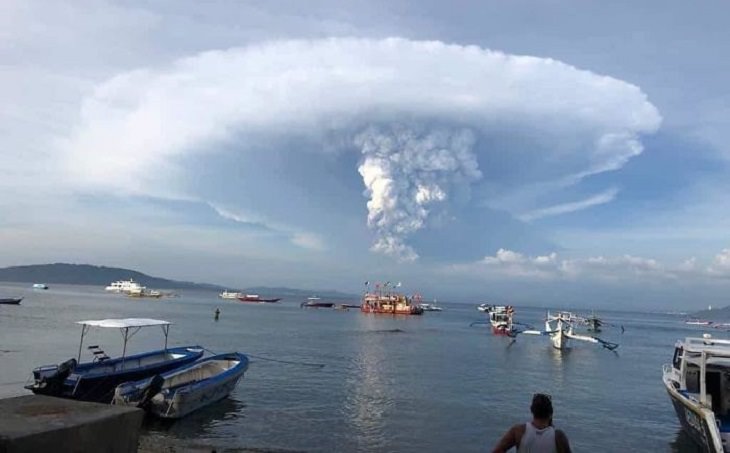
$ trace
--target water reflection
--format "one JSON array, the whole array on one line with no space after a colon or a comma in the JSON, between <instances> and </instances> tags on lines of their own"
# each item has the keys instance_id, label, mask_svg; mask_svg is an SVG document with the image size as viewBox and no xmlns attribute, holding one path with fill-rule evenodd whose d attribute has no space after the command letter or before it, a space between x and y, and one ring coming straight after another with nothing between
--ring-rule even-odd
<instances>
[{"instance_id":1,"label":"water reflection","mask_svg":"<svg viewBox=\"0 0 730 453\"><path fill-rule=\"evenodd\" d=\"M224 399L192 413L184 418L179 420L174 420L160 419L152 417L147 417L144 422L143 429L151 434L156 433L164 433L171 434L179 438L196 438L207 437L213 434L221 425L229 423L241 417L245 417L245 404L234 397L229 397Z\"/></svg>"},{"instance_id":2,"label":"water reflection","mask_svg":"<svg viewBox=\"0 0 730 453\"><path fill-rule=\"evenodd\" d=\"M402 339L402 335L394 329L382 329L382 324L373 316L361 316L358 323L362 330L374 333L358 337L352 362L353 370L348 375L346 383L346 399L343 413L352 427L351 431L354 435L358 450L380 450L386 447L386 428L387 412L393 407L393 400L390 394L394 382L388 378L387 367L388 351L390 347L397 348Z\"/></svg>"},{"instance_id":3,"label":"water reflection","mask_svg":"<svg viewBox=\"0 0 730 453\"><path fill-rule=\"evenodd\" d=\"M679 453L702 453L703 451L701 447L695 442L691 438L685 431L680 429L677 433L674 441L670 443L670 447L672 452Z\"/></svg>"}]
</instances>

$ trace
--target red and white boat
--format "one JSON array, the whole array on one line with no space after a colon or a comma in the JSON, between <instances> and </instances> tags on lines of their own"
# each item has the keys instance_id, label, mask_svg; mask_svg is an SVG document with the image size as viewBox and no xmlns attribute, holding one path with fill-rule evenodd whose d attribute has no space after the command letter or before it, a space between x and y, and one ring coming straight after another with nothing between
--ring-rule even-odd
<instances>
[{"instance_id":1,"label":"red and white boat","mask_svg":"<svg viewBox=\"0 0 730 453\"><path fill-rule=\"evenodd\" d=\"M402 294L378 291L374 293L368 292L363 297L362 303L360 307L362 312L366 313L385 314L420 315L424 312L423 308L419 305L420 301L420 297L416 296L408 297Z\"/></svg>"},{"instance_id":2,"label":"red and white boat","mask_svg":"<svg viewBox=\"0 0 730 453\"><path fill-rule=\"evenodd\" d=\"M514 310L512 306L491 306L486 311L494 334L501 335L513 335L513 320Z\"/></svg>"},{"instance_id":3,"label":"red and white boat","mask_svg":"<svg viewBox=\"0 0 730 453\"><path fill-rule=\"evenodd\" d=\"M244 294L246 295L238 296L238 300L242 302L255 303L273 303L277 302L281 300L280 298L263 298L259 295L251 294Z\"/></svg>"}]
</instances>

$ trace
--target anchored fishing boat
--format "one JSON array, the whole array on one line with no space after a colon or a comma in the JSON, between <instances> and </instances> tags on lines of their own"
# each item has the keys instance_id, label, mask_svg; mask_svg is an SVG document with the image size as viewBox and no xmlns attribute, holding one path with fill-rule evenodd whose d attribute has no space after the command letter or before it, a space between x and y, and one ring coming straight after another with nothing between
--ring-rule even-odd
<instances>
[{"instance_id":1,"label":"anchored fishing boat","mask_svg":"<svg viewBox=\"0 0 730 453\"><path fill-rule=\"evenodd\" d=\"M243 297L243 294L239 292L230 292L226 290L225 290L219 294L219 298L226 299L238 299L239 297Z\"/></svg>"},{"instance_id":2,"label":"anchored fishing boat","mask_svg":"<svg viewBox=\"0 0 730 453\"><path fill-rule=\"evenodd\" d=\"M19 305L20 303L23 299L22 297L18 298L0 298L0 304L13 305Z\"/></svg>"},{"instance_id":3,"label":"anchored fishing boat","mask_svg":"<svg viewBox=\"0 0 730 453\"><path fill-rule=\"evenodd\" d=\"M545 335L549 336L552 344L555 349L562 350L567 348L570 340L581 341L599 344L603 347L612 351L619 347L619 344L607 341L597 337L577 334L574 331L574 324L578 318L573 314L569 312L559 312L551 315L548 311L545 321L545 331L531 330L527 330L515 332L515 334L521 333L535 335Z\"/></svg>"},{"instance_id":4,"label":"anchored fishing boat","mask_svg":"<svg viewBox=\"0 0 730 453\"><path fill-rule=\"evenodd\" d=\"M512 306L492 306L487 312L493 333L499 335L512 335L514 330L513 321L514 310Z\"/></svg>"},{"instance_id":5,"label":"anchored fishing boat","mask_svg":"<svg viewBox=\"0 0 730 453\"><path fill-rule=\"evenodd\" d=\"M687 338L676 343L672 363L663 365L663 382L682 427L696 443L702 446L705 452L730 452L730 340L713 339L708 333L702 338Z\"/></svg>"},{"instance_id":6,"label":"anchored fishing boat","mask_svg":"<svg viewBox=\"0 0 730 453\"><path fill-rule=\"evenodd\" d=\"M47 285L43 283L34 283L32 287L33 289L46 290L49 288L48 285Z\"/></svg>"},{"instance_id":7,"label":"anchored fishing boat","mask_svg":"<svg viewBox=\"0 0 730 453\"><path fill-rule=\"evenodd\" d=\"M236 352L216 355L143 380L124 383L116 387L113 404L141 407L154 416L172 419L180 418L194 411L227 397L233 390L247 369L249 361L245 355Z\"/></svg>"},{"instance_id":8,"label":"anchored fishing boat","mask_svg":"<svg viewBox=\"0 0 730 453\"><path fill-rule=\"evenodd\" d=\"M261 296L254 294L245 294L245 295L237 297L238 300L242 302L259 303L275 303L281 300L280 298L262 298Z\"/></svg>"},{"instance_id":9,"label":"anchored fishing boat","mask_svg":"<svg viewBox=\"0 0 730 453\"><path fill-rule=\"evenodd\" d=\"M323 302L320 298L315 296L316 297L308 297L306 301L301 303L299 307L306 308L331 308L335 305L334 302Z\"/></svg>"},{"instance_id":10,"label":"anchored fishing boat","mask_svg":"<svg viewBox=\"0 0 730 453\"><path fill-rule=\"evenodd\" d=\"M424 311L419 304L420 299L417 295L410 298L402 294L380 291L372 293L365 293L360 308L363 313L388 314L421 315Z\"/></svg>"},{"instance_id":11,"label":"anchored fishing boat","mask_svg":"<svg viewBox=\"0 0 730 453\"><path fill-rule=\"evenodd\" d=\"M195 361L203 356L203 349L199 346L167 348L170 322L161 320L134 318L81 321L78 322L82 327L77 359L73 358L58 365L42 366L33 370L34 383L25 387L33 393L89 401L109 403L112 399L115 387L123 382L138 380L171 370ZM80 363L84 340L91 327L120 329L123 339L123 349L122 356L111 359L97 344L87 347L94 359L90 362ZM160 326L165 340L163 349L127 356L128 341L142 328Z\"/></svg>"}]
</instances>

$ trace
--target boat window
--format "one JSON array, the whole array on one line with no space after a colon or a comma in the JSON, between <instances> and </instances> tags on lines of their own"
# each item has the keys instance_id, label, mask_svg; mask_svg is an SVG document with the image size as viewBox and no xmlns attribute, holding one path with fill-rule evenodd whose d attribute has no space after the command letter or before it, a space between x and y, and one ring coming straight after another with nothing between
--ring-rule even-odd
<instances>
[{"instance_id":1,"label":"boat window","mask_svg":"<svg viewBox=\"0 0 730 453\"><path fill-rule=\"evenodd\" d=\"M676 347L675 350L673 360L673 366L674 368L679 370L681 366L681 361L683 349L682 347Z\"/></svg>"}]
</instances>

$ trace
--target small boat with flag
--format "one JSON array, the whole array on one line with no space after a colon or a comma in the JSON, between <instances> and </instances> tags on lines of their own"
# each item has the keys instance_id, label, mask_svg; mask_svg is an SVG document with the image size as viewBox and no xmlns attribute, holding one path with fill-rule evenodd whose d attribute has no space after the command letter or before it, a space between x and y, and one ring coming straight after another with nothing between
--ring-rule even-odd
<instances>
[{"instance_id":1,"label":"small boat with flag","mask_svg":"<svg viewBox=\"0 0 730 453\"><path fill-rule=\"evenodd\" d=\"M730 340L713 339L709 334L704 334L702 338L687 338L683 341L678 341L675 345L672 363L663 365L663 383L671 400L680 423L685 432L706 452L730 452Z\"/></svg>"},{"instance_id":2,"label":"small boat with flag","mask_svg":"<svg viewBox=\"0 0 730 453\"><path fill-rule=\"evenodd\" d=\"M123 382L139 380L183 366L202 358L203 350L200 346L192 346L167 348L170 322L161 320L138 318L125 319L111 319L78 321L82 328L77 358L70 359L58 365L42 366L33 370L34 383L25 387L34 393L80 400L110 403L116 386ZM121 357L111 358L97 345L92 345L87 348L93 357L92 361L81 363L81 354L85 338L92 327L117 329L121 332L123 340L123 351ZM141 329L147 327L161 327L165 340L163 349L131 355L127 355L128 341Z\"/></svg>"},{"instance_id":3,"label":"small boat with flag","mask_svg":"<svg viewBox=\"0 0 730 453\"><path fill-rule=\"evenodd\" d=\"M280 301L280 298L263 298L259 295L255 294L245 294L236 298L241 302L256 303L275 303Z\"/></svg>"},{"instance_id":4,"label":"small boat with flag","mask_svg":"<svg viewBox=\"0 0 730 453\"><path fill-rule=\"evenodd\" d=\"M248 368L249 358L243 354L234 352L225 354L218 354L146 379L123 383L116 387L113 400L113 404L140 407L156 417L171 419L181 418L195 411L227 397L233 390Z\"/></svg>"},{"instance_id":5,"label":"small boat with flag","mask_svg":"<svg viewBox=\"0 0 730 453\"><path fill-rule=\"evenodd\" d=\"M23 299L23 297L19 297L21 298L0 298L0 304L11 305L19 305Z\"/></svg>"}]
</instances>

